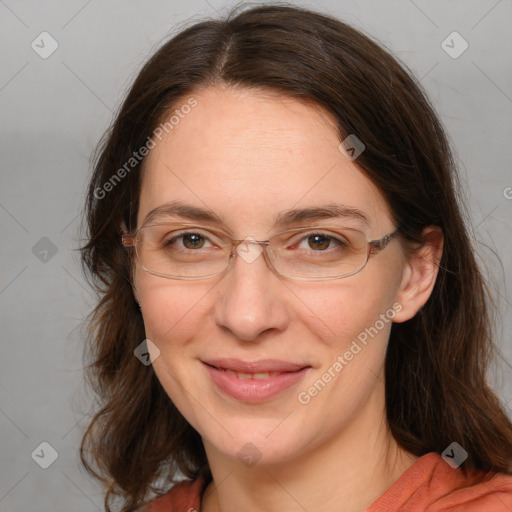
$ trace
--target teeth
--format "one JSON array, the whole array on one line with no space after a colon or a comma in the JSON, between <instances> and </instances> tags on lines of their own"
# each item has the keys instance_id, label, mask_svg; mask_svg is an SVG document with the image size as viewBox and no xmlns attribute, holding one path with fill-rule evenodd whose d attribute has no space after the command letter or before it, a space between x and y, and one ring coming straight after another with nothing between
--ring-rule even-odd
<instances>
[{"instance_id":1,"label":"teeth","mask_svg":"<svg viewBox=\"0 0 512 512\"><path fill-rule=\"evenodd\" d=\"M278 375L280 372L268 372L252 373L236 372L228 369L223 370L229 375L238 377L238 378L243 380L246 379L255 379L262 380L267 379L272 376Z\"/></svg>"},{"instance_id":2,"label":"teeth","mask_svg":"<svg viewBox=\"0 0 512 512\"><path fill-rule=\"evenodd\" d=\"M267 379L270 377L270 373L268 372L264 373L257 373L253 374L253 378L256 379Z\"/></svg>"}]
</instances>

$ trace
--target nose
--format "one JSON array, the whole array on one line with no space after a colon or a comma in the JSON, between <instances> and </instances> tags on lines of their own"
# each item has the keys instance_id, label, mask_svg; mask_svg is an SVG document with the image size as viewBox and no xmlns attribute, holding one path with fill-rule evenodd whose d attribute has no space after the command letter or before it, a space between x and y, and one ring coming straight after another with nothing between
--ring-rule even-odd
<instances>
[{"instance_id":1,"label":"nose","mask_svg":"<svg viewBox=\"0 0 512 512\"><path fill-rule=\"evenodd\" d=\"M230 269L217 288L219 296L215 306L215 322L220 328L229 330L236 338L246 341L257 341L262 339L263 335L272 331L280 332L285 330L289 322L289 312L286 300L286 293L287 289L280 280L267 266L261 247L256 244L241 244L235 253Z\"/></svg>"}]
</instances>

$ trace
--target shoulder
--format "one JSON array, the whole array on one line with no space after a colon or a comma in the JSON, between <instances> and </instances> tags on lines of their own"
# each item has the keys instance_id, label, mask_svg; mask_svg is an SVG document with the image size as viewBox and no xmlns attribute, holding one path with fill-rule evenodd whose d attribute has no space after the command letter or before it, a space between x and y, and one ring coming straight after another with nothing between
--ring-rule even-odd
<instances>
[{"instance_id":1,"label":"shoulder","mask_svg":"<svg viewBox=\"0 0 512 512\"><path fill-rule=\"evenodd\" d=\"M486 473L474 470L465 475L460 468L452 468L438 453L432 452L421 457L392 485L390 489L368 508L366 512L383 512L391 510L398 512L453 512L510 512L512 508L512 475L501 473L490 472Z\"/></svg>"},{"instance_id":2,"label":"shoulder","mask_svg":"<svg viewBox=\"0 0 512 512\"><path fill-rule=\"evenodd\" d=\"M512 509L512 475L500 473L488 473L476 472L465 480L460 480L454 485L452 490L441 496L439 496L435 502L436 507L440 510L452 512L510 512Z\"/></svg>"},{"instance_id":3,"label":"shoulder","mask_svg":"<svg viewBox=\"0 0 512 512\"><path fill-rule=\"evenodd\" d=\"M192 481L189 480L180 482L172 487L168 492L152 501L147 504L140 512L198 512L200 507L201 495L206 483L204 478L200 477Z\"/></svg>"}]
</instances>

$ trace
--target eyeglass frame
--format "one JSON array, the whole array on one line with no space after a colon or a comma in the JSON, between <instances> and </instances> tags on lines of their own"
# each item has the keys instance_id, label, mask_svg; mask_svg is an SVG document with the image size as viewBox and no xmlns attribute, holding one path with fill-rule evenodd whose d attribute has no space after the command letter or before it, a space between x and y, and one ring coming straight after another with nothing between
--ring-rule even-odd
<instances>
[{"instance_id":1,"label":"eyeglass frame","mask_svg":"<svg viewBox=\"0 0 512 512\"><path fill-rule=\"evenodd\" d=\"M333 227L321 226L309 226L301 228L292 228L275 233L269 240L260 241L248 239L233 239L224 231L218 228L214 228L214 230L222 233L231 241L231 249L226 267L217 273L204 276L179 276L164 274L147 269L142 262L136 248L138 236L141 230L147 227L175 223L160 223L143 225L131 233L121 233L121 237L122 243L125 249L134 248L136 256L144 271L152 275L168 279L187 280L196 280L207 279L218 276L229 271L232 266L237 254L236 248L245 242L257 244L261 247L265 262L267 266L276 276L294 280L309 281L320 281L340 279L352 276L362 271L366 266L372 253L372 249L378 252L384 250L392 239L399 233L400 229L397 227L391 232L379 239L367 240L367 255L364 264L358 269L349 273L331 277L321 277L315 278L290 276L280 273L273 265L267 252L267 248L270 244L270 240L280 235L290 232L296 232L313 230L318 229L329 231ZM194 223L177 222L174 224L184 227L206 229ZM225 247L229 247L228 243Z\"/></svg>"}]
</instances>

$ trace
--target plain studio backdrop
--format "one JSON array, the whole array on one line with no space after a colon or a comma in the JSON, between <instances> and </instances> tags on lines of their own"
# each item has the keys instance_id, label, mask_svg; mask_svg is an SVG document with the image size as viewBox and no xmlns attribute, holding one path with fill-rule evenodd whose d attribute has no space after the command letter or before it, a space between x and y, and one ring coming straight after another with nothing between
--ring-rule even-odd
<instances>
[{"instance_id":1,"label":"plain studio backdrop","mask_svg":"<svg viewBox=\"0 0 512 512\"><path fill-rule=\"evenodd\" d=\"M164 41L164 37L201 18L225 13L232 4L215 0L103 2L95 0L26 1L4 0L0 2L0 104L1 108L0 273L1 327L2 331L0 397L0 510L12 512L93 512L104 509L100 487L78 465L78 447L93 399L83 391L81 324L95 301L80 271L78 255L80 213L90 172L89 157L142 62ZM299 5L334 14L379 39L414 72L426 89L453 143L473 223L473 240L496 291L500 309L498 337L505 358L492 370L493 385L510 409L512 405L511 337L512 313L512 61L511 2L506 0L387 0L325 0Z\"/></svg>"}]
</instances>

